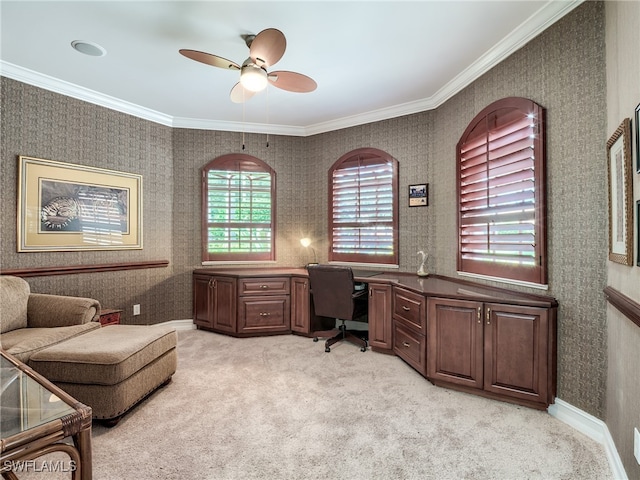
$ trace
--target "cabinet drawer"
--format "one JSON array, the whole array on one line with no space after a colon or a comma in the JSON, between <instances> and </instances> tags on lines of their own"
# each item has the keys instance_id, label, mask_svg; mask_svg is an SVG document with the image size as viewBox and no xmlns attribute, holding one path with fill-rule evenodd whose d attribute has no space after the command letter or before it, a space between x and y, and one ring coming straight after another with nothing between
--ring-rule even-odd
<instances>
[{"instance_id":1,"label":"cabinet drawer","mask_svg":"<svg viewBox=\"0 0 640 480\"><path fill-rule=\"evenodd\" d=\"M268 278L245 278L239 280L239 295L290 295L290 281L289 277L274 277Z\"/></svg>"},{"instance_id":2,"label":"cabinet drawer","mask_svg":"<svg viewBox=\"0 0 640 480\"><path fill-rule=\"evenodd\" d=\"M290 330L290 296L279 296L263 297L259 296L257 297L244 297L240 299L239 306L239 333L262 333L285 332Z\"/></svg>"},{"instance_id":3,"label":"cabinet drawer","mask_svg":"<svg viewBox=\"0 0 640 480\"><path fill-rule=\"evenodd\" d=\"M424 336L415 333L396 324L394 330L394 352L400 357L416 369L421 375L426 376L426 344Z\"/></svg>"},{"instance_id":4,"label":"cabinet drawer","mask_svg":"<svg viewBox=\"0 0 640 480\"><path fill-rule=\"evenodd\" d=\"M407 326L424 335L426 332L426 300L424 296L401 288L394 288L393 293L393 315L394 319L401 319Z\"/></svg>"}]
</instances>

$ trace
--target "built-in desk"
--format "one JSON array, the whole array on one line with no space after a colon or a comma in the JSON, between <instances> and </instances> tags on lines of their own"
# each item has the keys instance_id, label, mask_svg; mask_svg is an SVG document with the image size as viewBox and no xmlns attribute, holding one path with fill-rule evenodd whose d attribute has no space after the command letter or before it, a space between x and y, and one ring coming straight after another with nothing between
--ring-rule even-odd
<instances>
[{"instance_id":1,"label":"built-in desk","mask_svg":"<svg viewBox=\"0 0 640 480\"><path fill-rule=\"evenodd\" d=\"M553 403L556 389L556 315L558 304L553 297L523 293L437 275L422 277L408 273L361 271L354 269L354 278L369 285L369 343L373 351L397 355L435 384L542 409ZM334 326L336 321L315 317L309 292L307 271L303 268L198 268L193 273L193 295L194 321L198 328L241 337L292 333L309 336L315 331Z\"/></svg>"}]
</instances>

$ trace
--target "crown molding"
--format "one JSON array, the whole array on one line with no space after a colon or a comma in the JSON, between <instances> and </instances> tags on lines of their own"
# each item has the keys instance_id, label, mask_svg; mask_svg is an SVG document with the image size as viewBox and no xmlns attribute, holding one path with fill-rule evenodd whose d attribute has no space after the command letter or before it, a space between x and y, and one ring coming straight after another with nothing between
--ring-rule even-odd
<instances>
[{"instance_id":1,"label":"crown molding","mask_svg":"<svg viewBox=\"0 0 640 480\"><path fill-rule=\"evenodd\" d=\"M343 118L306 127L307 136L379 121L420 112L437 108L522 47L564 16L584 2L586 0L552 0L527 19L502 40L444 86L431 97L417 101Z\"/></svg>"},{"instance_id":2,"label":"crown molding","mask_svg":"<svg viewBox=\"0 0 640 480\"><path fill-rule=\"evenodd\" d=\"M505 38L430 97L423 99L311 125L298 127L294 126L235 122L177 117L165 114L42 74L0 60L0 75L28 84L157 123L176 128L212 130L295 136L308 136L417 113L437 108L445 102L542 32L551 25L585 1L586 0L552 0L516 28Z\"/></svg>"},{"instance_id":3,"label":"crown molding","mask_svg":"<svg viewBox=\"0 0 640 480\"><path fill-rule=\"evenodd\" d=\"M46 75L0 60L0 75L31 85L107 108L167 126L173 126L173 119L171 116L125 101Z\"/></svg>"},{"instance_id":4,"label":"crown molding","mask_svg":"<svg viewBox=\"0 0 640 480\"><path fill-rule=\"evenodd\" d=\"M272 124L229 122L210 120L175 117L174 116L172 126L177 128L209 130L239 132L294 136L307 136L306 128L300 127Z\"/></svg>"}]
</instances>

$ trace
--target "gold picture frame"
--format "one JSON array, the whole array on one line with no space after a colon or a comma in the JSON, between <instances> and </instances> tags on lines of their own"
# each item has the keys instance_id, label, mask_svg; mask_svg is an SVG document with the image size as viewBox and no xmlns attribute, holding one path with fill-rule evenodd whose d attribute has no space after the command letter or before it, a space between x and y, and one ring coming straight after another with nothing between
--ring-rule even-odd
<instances>
[{"instance_id":1,"label":"gold picture frame","mask_svg":"<svg viewBox=\"0 0 640 480\"><path fill-rule=\"evenodd\" d=\"M609 196L609 260L625 265L631 266L633 262L633 198L632 167L630 137L631 130L630 119L626 117L616 130L607 143Z\"/></svg>"},{"instance_id":2,"label":"gold picture frame","mask_svg":"<svg viewBox=\"0 0 640 480\"><path fill-rule=\"evenodd\" d=\"M17 231L17 251L25 252L142 249L142 176L135 174L24 156L19 156Z\"/></svg>"}]
</instances>

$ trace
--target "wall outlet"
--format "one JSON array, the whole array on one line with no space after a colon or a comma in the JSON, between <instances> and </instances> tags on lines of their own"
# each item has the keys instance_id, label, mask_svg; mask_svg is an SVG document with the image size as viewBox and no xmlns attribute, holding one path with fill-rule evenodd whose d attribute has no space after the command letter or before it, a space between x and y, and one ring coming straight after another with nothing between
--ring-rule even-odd
<instances>
[{"instance_id":1,"label":"wall outlet","mask_svg":"<svg viewBox=\"0 0 640 480\"><path fill-rule=\"evenodd\" d=\"M140 315L140 304L134 304L133 307L133 316Z\"/></svg>"},{"instance_id":2,"label":"wall outlet","mask_svg":"<svg viewBox=\"0 0 640 480\"><path fill-rule=\"evenodd\" d=\"M634 428L634 455L638 464L640 464L640 433L638 429L639 428Z\"/></svg>"}]
</instances>

